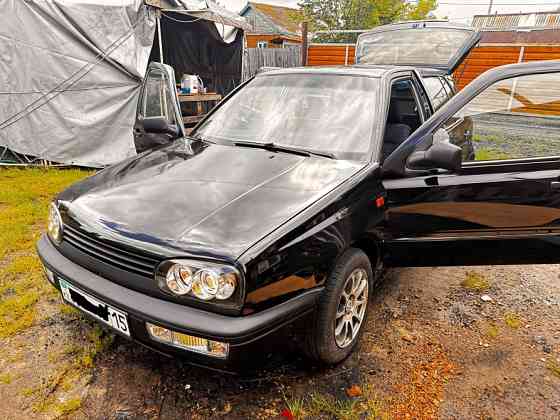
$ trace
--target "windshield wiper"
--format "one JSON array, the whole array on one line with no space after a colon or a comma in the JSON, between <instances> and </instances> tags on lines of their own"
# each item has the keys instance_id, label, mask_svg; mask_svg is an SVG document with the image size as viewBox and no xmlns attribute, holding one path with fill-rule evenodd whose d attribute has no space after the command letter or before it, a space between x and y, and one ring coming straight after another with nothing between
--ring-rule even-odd
<instances>
[{"instance_id":1,"label":"windshield wiper","mask_svg":"<svg viewBox=\"0 0 560 420\"><path fill-rule=\"evenodd\" d=\"M202 141L207 143L216 144L214 141L210 140L207 138L197 134L195 135L188 135L184 137L190 138L196 140Z\"/></svg>"},{"instance_id":2,"label":"windshield wiper","mask_svg":"<svg viewBox=\"0 0 560 420\"><path fill-rule=\"evenodd\" d=\"M305 156L316 156L325 157L330 159L334 159L336 158L334 154L328 152L309 150L301 148L292 147L276 144L272 142L258 143L260 142L239 141L235 141L234 145L243 147L247 147L258 148L274 152L282 152L295 154Z\"/></svg>"}]
</instances>

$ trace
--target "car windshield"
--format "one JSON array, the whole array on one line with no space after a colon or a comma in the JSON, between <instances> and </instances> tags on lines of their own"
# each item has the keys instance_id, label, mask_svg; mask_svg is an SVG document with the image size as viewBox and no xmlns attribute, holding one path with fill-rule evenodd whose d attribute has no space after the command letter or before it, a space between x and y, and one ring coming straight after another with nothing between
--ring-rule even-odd
<instances>
[{"instance_id":1,"label":"car windshield","mask_svg":"<svg viewBox=\"0 0 560 420\"><path fill-rule=\"evenodd\" d=\"M336 159L359 160L366 160L371 148L379 80L374 78L344 75L307 73L307 74L273 75L264 75L256 78L226 102L198 127L193 136L213 141L268 143L315 152L320 152L333 155Z\"/></svg>"}]
</instances>

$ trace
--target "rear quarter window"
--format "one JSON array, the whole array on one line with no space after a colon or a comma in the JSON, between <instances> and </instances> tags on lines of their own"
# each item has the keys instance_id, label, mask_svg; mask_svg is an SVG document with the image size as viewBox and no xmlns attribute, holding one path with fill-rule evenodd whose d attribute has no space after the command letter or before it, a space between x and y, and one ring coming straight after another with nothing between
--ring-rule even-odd
<instances>
[{"instance_id":1,"label":"rear quarter window","mask_svg":"<svg viewBox=\"0 0 560 420\"><path fill-rule=\"evenodd\" d=\"M450 98L449 87L438 77L427 77L423 78L423 82L429 97L434 109L434 111L438 109Z\"/></svg>"}]
</instances>

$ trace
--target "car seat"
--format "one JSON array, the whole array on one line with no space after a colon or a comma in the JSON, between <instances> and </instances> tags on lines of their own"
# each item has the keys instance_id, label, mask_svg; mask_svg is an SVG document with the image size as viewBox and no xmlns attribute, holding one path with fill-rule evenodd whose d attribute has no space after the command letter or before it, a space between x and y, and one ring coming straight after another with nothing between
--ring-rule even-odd
<instances>
[{"instance_id":1,"label":"car seat","mask_svg":"<svg viewBox=\"0 0 560 420\"><path fill-rule=\"evenodd\" d=\"M411 135L411 127L403 123L394 100L390 102L387 124L386 125L382 150L382 158L384 160Z\"/></svg>"}]
</instances>

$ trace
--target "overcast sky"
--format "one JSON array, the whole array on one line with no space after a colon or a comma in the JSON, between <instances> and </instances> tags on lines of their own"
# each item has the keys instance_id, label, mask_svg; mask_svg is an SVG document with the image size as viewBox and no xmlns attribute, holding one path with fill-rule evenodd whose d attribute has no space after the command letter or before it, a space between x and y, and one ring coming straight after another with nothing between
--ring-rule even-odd
<instances>
[{"instance_id":1,"label":"overcast sky","mask_svg":"<svg viewBox=\"0 0 560 420\"><path fill-rule=\"evenodd\" d=\"M463 23L468 23L474 14L487 14L488 8L489 0L439 0L439 7L436 11L437 17L448 17L453 20ZM560 7L560 1L548 0L494 0L493 3L492 13L525 13L541 11L550 11ZM221 3L233 11L238 11L246 4L246 0L221 0ZM254 0L258 2L296 7L299 0Z\"/></svg>"}]
</instances>

